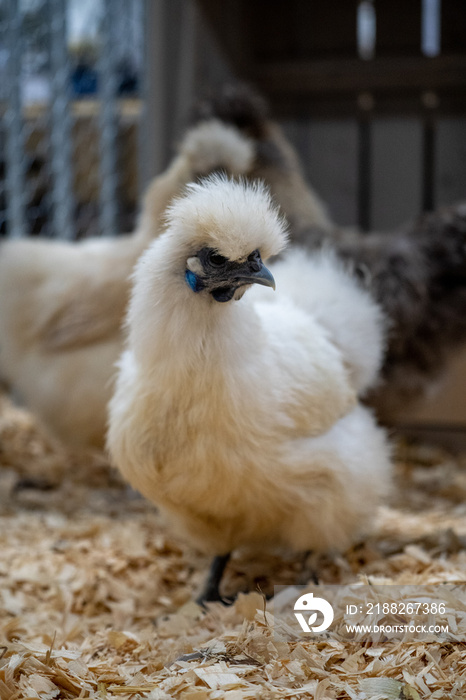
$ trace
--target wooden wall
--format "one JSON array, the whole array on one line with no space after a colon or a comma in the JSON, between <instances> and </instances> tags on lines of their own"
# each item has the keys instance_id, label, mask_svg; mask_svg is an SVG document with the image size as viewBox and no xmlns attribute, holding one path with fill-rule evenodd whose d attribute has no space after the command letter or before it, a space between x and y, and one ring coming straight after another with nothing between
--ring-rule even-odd
<instances>
[{"instance_id":1,"label":"wooden wall","mask_svg":"<svg viewBox=\"0 0 466 700\"><path fill-rule=\"evenodd\" d=\"M423 122L418 117L403 116L383 116L373 120L370 176L371 186L371 198L369 228L379 230L389 230L414 217L422 210L422 196ZM356 119L317 118L307 117L299 119L283 119L282 127L299 152L307 178L328 205L330 211L336 222L342 225L358 225L358 123ZM450 204L466 198L466 117L440 117L437 122L434 156L436 164L433 191L435 207Z\"/></svg>"},{"instance_id":2,"label":"wooden wall","mask_svg":"<svg viewBox=\"0 0 466 700\"><path fill-rule=\"evenodd\" d=\"M215 37L220 51L228 60L235 75L251 82L270 100L273 114L281 120L287 134L299 151L309 180L328 204L337 223L375 229L390 229L424 210L466 198L466 2L462 0L441 0L440 55L426 56L422 49L421 32L423 0L374 0L376 19L375 53L370 60L363 60L357 50L357 0L224 0L197 0L204 23ZM360 167L365 158L365 173Z\"/></svg>"},{"instance_id":3,"label":"wooden wall","mask_svg":"<svg viewBox=\"0 0 466 700\"><path fill-rule=\"evenodd\" d=\"M325 201L334 220L341 225L363 225L369 229L390 230L427 209L466 199L466 2L462 0L442 0L441 11L440 56L429 57L421 53L422 0L375 0L377 27L375 55L372 60L362 60L357 53L356 22L357 0L225 0L198 0L206 26L216 36L218 49L231 63L233 75L251 81L269 100L274 114L299 153L307 179ZM445 377L433 388L430 396L393 417L393 422L414 435L429 436L453 446L456 442L464 447L466 422L466 350L452 358ZM365 155L366 181L361 189L361 145Z\"/></svg>"}]
</instances>

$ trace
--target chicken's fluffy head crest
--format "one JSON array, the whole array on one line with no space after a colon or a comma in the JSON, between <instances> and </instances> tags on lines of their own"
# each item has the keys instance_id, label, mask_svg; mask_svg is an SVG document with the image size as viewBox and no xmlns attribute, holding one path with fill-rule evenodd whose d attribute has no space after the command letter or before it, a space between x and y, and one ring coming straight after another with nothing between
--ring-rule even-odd
<instances>
[{"instance_id":1,"label":"chicken's fluffy head crest","mask_svg":"<svg viewBox=\"0 0 466 700\"><path fill-rule=\"evenodd\" d=\"M192 255L204 248L211 248L229 261L243 262L254 250L259 250L262 260L277 254L285 247L287 241L286 224L265 185L259 181L247 183L243 180L232 180L222 175L213 175L197 183L187 185L185 196L177 198L167 211L167 230L175 235L181 247L185 244Z\"/></svg>"},{"instance_id":2,"label":"chicken's fluffy head crest","mask_svg":"<svg viewBox=\"0 0 466 700\"><path fill-rule=\"evenodd\" d=\"M274 278L262 260L280 252L287 240L286 225L265 186L259 182L251 184L241 180L233 180L218 174L187 186L185 194L174 201L167 213L167 228L161 242L170 252L173 271L183 266L184 279L191 291L221 302L240 299L250 285L259 284L275 288Z\"/></svg>"}]
</instances>

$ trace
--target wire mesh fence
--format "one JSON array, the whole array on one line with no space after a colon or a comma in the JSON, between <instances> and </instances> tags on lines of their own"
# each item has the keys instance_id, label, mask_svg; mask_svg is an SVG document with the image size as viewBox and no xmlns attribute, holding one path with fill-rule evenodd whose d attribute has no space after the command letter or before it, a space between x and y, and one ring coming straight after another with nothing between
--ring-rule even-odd
<instances>
[{"instance_id":1,"label":"wire mesh fence","mask_svg":"<svg viewBox=\"0 0 466 700\"><path fill-rule=\"evenodd\" d=\"M71 239L100 234L113 235L132 228L138 194L137 135L142 112L144 0L0 0L0 234L5 236L41 235Z\"/></svg>"}]
</instances>

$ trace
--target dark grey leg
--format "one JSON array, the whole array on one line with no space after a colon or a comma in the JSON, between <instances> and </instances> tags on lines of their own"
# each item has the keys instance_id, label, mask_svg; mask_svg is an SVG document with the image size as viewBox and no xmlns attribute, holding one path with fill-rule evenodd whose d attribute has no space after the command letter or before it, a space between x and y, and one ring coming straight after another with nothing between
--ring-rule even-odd
<instances>
[{"instance_id":1,"label":"dark grey leg","mask_svg":"<svg viewBox=\"0 0 466 700\"><path fill-rule=\"evenodd\" d=\"M302 563L302 571L298 583L304 585L311 582L317 585L319 584L319 580L317 572L314 566L308 566L308 559L312 556L313 552L312 550L309 550L304 553Z\"/></svg>"},{"instance_id":2,"label":"dark grey leg","mask_svg":"<svg viewBox=\"0 0 466 700\"><path fill-rule=\"evenodd\" d=\"M215 557L212 562L203 591L197 599L197 604L202 605L207 602L223 600L219 591L219 587L224 571L231 556L229 552L228 554Z\"/></svg>"}]
</instances>

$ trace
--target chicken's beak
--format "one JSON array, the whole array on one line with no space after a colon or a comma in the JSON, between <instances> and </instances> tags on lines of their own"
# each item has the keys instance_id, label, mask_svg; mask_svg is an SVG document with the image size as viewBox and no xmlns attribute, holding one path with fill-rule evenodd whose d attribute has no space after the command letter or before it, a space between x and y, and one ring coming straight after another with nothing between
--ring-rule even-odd
<instances>
[{"instance_id":1,"label":"chicken's beak","mask_svg":"<svg viewBox=\"0 0 466 700\"><path fill-rule=\"evenodd\" d=\"M248 260L241 263L230 263L226 269L222 269L215 277L212 273L209 282L210 288L209 290L215 300L219 302L225 302L229 301L233 298L238 299L242 296L245 290L248 285L257 284L275 288L275 281L273 276L258 255L252 260Z\"/></svg>"},{"instance_id":2,"label":"chicken's beak","mask_svg":"<svg viewBox=\"0 0 466 700\"><path fill-rule=\"evenodd\" d=\"M260 268L256 270L252 270L249 265L245 265L244 269L236 271L235 280L239 285L256 283L261 285L270 287L275 290L276 287L274 277L268 268L261 262L255 265Z\"/></svg>"}]
</instances>

